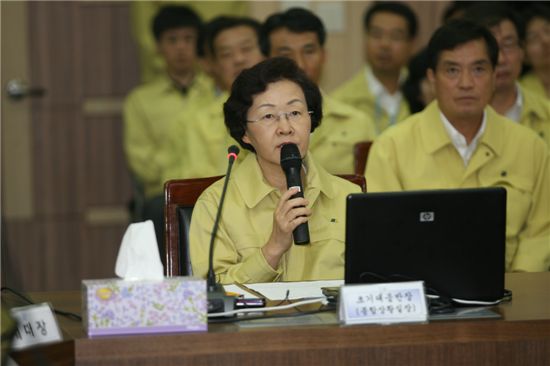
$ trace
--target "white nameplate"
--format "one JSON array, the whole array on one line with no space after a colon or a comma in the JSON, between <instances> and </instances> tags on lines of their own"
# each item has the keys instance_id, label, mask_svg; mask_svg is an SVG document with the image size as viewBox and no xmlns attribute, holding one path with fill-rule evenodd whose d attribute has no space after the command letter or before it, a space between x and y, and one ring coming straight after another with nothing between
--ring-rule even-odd
<instances>
[{"instance_id":1,"label":"white nameplate","mask_svg":"<svg viewBox=\"0 0 550 366\"><path fill-rule=\"evenodd\" d=\"M427 320L428 314L423 282L421 281L412 281L409 282L349 285L342 286L340 290L339 315L340 322L347 325L356 324L366 324L373 323L384 324L408 322L422 322Z\"/></svg>"},{"instance_id":2,"label":"white nameplate","mask_svg":"<svg viewBox=\"0 0 550 366\"><path fill-rule=\"evenodd\" d=\"M15 349L20 349L39 344L50 343L63 340L55 317L48 302L39 304L14 308L11 309L11 315L18 322L18 327L14 335L12 347Z\"/></svg>"}]
</instances>

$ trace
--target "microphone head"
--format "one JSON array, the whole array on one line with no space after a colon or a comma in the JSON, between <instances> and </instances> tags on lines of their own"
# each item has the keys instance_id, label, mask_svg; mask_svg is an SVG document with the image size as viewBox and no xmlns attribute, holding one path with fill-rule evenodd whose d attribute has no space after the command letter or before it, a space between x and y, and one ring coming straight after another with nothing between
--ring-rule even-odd
<instances>
[{"instance_id":1,"label":"microphone head","mask_svg":"<svg viewBox=\"0 0 550 366\"><path fill-rule=\"evenodd\" d=\"M228 154L227 156L231 163L235 160L236 160L240 151L240 149L235 145L231 145L228 149Z\"/></svg>"},{"instance_id":2,"label":"microphone head","mask_svg":"<svg viewBox=\"0 0 550 366\"><path fill-rule=\"evenodd\" d=\"M281 149L281 160L280 162L282 169L286 171L289 168L301 168L302 160L300 152L296 144L284 144Z\"/></svg>"},{"instance_id":3,"label":"microphone head","mask_svg":"<svg viewBox=\"0 0 550 366\"><path fill-rule=\"evenodd\" d=\"M228 149L228 154L233 154L238 155L240 151L239 147L238 147L235 145L231 145Z\"/></svg>"}]
</instances>

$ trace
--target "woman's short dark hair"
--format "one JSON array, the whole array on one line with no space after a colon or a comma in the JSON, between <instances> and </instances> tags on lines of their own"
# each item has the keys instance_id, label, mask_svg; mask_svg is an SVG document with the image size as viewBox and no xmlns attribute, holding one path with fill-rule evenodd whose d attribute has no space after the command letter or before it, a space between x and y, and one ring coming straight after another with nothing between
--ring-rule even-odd
<instances>
[{"instance_id":1,"label":"woman's short dark hair","mask_svg":"<svg viewBox=\"0 0 550 366\"><path fill-rule=\"evenodd\" d=\"M444 51L452 50L461 45L476 40L484 40L486 45L487 52L493 68L497 66L498 58L499 48L496 40L490 31L474 22L466 20L458 19L453 20L437 29L432 36L427 47L427 54L428 68L435 71L441 54Z\"/></svg>"},{"instance_id":2,"label":"woman's short dark hair","mask_svg":"<svg viewBox=\"0 0 550 366\"><path fill-rule=\"evenodd\" d=\"M266 90L269 84L284 80L288 80L299 85L303 92L306 100L308 110L313 112L311 115L311 133L321 123L322 117L322 97L319 89L316 84L309 79L293 60L283 57L274 57L261 62L250 68L242 71L233 83L230 95L228 99L224 104L224 113L225 123L231 136L245 149L255 152L254 148L249 144L245 143L243 140L247 127L247 117L248 111L253 103L253 98Z\"/></svg>"}]
</instances>

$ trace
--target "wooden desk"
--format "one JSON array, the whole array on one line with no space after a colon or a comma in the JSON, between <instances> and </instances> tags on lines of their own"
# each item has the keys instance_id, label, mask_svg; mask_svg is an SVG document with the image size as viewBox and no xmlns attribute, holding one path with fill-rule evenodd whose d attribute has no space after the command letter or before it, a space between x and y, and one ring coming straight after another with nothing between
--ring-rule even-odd
<instances>
[{"instance_id":1,"label":"wooden desk","mask_svg":"<svg viewBox=\"0 0 550 366\"><path fill-rule=\"evenodd\" d=\"M408 325L343 327L335 325L242 329L235 325L209 325L209 332L150 336L125 336L88 339L79 324L65 319L59 320L66 335L72 339L59 344L17 354L16 359L21 365L35 364L37 351L49 352L58 359L64 359L65 364L92 365L134 365L138 364L179 365L243 365L254 364L285 365L289 364L346 365L550 365L550 272L506 274L506 286L513 291L513 301L497 307L504 319L494 320L447 321ZM80 312L80 299L78 293L43 293L32 295L36 301L50 300L53 304L67 310Z\"/></svg>"}]
</instances>

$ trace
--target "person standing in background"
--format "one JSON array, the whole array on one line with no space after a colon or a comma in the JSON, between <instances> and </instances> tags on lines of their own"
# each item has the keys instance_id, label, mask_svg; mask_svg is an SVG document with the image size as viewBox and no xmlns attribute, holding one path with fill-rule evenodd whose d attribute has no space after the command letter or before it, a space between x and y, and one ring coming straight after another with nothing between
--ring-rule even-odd
<instances>
[{"instance_id":1,"label":"person standing in background","mask_svg":"<svg viewBox=\"0 0 550 366\"><path fill-rule=\"evenodd\" d=\"M526 61L532 69L522 77L521 84L526 88L550 100L550 6L547 2L546 4L538 4L530 6L524 13L525 37L525 43Z\"/></svg>"},{"instance_id":2,"label":"person standing in background","mask_svg":"<svg viewBox=\"0 0 550 366\"><path fill-rule=\"evenodd\" d=\"M141 81L145 83L150 81L159 75L164 73L165 68L163 59L156 50L156 42L150 31L150 25L154 18L161 8L168 6L188 6L197 13L202 20L206 22L219 15L244 16L250 13L249 6L250 2L241 0L221 1L167 0L133 0L130 5L131 25L132 35L138 47L140 68L141 72Z\"/></svg>"},{"instance_id":3,"label":"person standing in background","mask_svg":"<svg viewBox=\"0 0 550 366\"><path fill-rule=\"evenodd\" d=\"M214 86L210 79L197 69L197 46L202 30L202 21L194 11L187 7L177 6L168 6L161 9L155 17L152 24L152 31L156 40L157 50L165 62L165 72L153 80L134 89L126 98L123 111L124 123L123 145L127 160L136 185L135 202L143 202L141 212L136 212L133 218L137 221L153 219L161 253L164 254L163 235L163 190L165 171L172 170L174 165L180 164L180 156L173 154L173 149L169 148L166 143L168 136L172 135L179 116L184 116L209 104L214 98Z\"/></svg>"},{"instance_id":4,"label":"person standing in background","mask_svg":"<svg viewBox=\"0 0 550 366\"><path fill-rule=\"evenodd\" d=\"M497 41L499 48L498 63L495 72L495 90L490 103L497 113L534 130L550 147L550 101L543 97L521 86L518 81L521 72L524 55L523 45L524 41L524 33L521 21L511 8L503 4L481 4L471 6L466 12L465 18L487 28L493 35Z\"/></svg>"},{"instance_id":5,"label":"person standing in background","mask_svg":"<svg viewBox=\"0 0 550 366\"><path fill-rule=\"evenodd\" d=\"M292 8L284 12L276 13L268 17L262 26L261 37L262 50L265 55L271 57L282 56L294 60L297 64L315 84L319 85L326 57L326 52L324 47L326 36L325 28L320 18L310 11L302 8ZM376 136L376 132L373 122L370 117L353 107L323 94L323 108L324 114L323 123L311 137L310 146L310 151L316 159L330 174L349 174L354 173L354 157L353 152L354 144L361 141L372 141Z\"/></svg>"},{"instance_id":6,"label":"person standing in background","mask_svg":"<svg viewBox=\"0 0 550 366\"><path fill-rule=\"evenodd\" d=\"M414 48L414 42L417 32L417 21L416 16L409 6L398 2L375 2L366 12L364 18L364 49L366 65L362 70L332 93L334 98L357 108L373 118L379 133L388 127L402 120L410 114L408 106L402 95L400 88L406 77L406 67Z\"/></svg>"},{"instance_id":7,"label":"person standing in background","mask_svg":"<svg viewBox=\"0 0 550 366\"><path fill-rule=\"evenodd\" d=\"M227 148L236 142L230 136L224 123L223 114L223 103L227 100L229 91L234 80L242 71L255 65L264 59L259 47L259 39L260 23L254 19L246 17L219 16L205 25L204 48L209 70L216 83L216 97L209 105L196 111L191 115L181 117L174 132L168 145L175 149L173 155L185 157L185 164L174 166L175 171L166 171L165 181L176 177L184 179L215 176L225 174ZM247 152L242 152L237 164L242 161ZM185 139L188 144L178 144L179 139Z\"/></svg>"}]
</instances>

